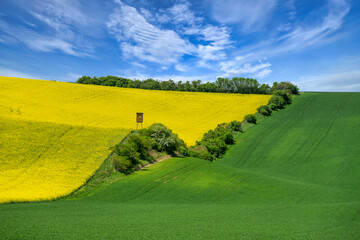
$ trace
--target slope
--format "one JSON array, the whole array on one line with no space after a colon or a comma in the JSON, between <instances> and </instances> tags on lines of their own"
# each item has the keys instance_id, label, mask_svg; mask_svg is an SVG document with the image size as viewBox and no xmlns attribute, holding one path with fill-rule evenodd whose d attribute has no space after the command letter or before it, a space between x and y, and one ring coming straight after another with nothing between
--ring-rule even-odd
<instances>
[{"instance_id":1,"label":"slope","mask_svg":"<svg viewBox=\"0 0 360 240\"><path fill-rule=\"evenodd\" d=\"M143 239L357 239L360 234L360 192L359 188L360 170L359 146L360 142L360 127L357 123L360 119L360 93L309 93L296 98L295 103L237 137L237 142L220 161L211 163L198 159L170 159L154 165L118 181L91 196L78 200L66 200L44 203L0 205L0 234L5 238L49 238L60 239L64 238Z\"/></svg>"},{"instance_id":2,"label":"slope","mask_svg":"<svg viewBox=\"0 0 360 240\"><path fill-rule=\"evenodd\" d=\"M0 116L16 119L35 121L41 121L82 126L109 128L136 129L135 112L144 112L144 128L154 123L162 123L179 135L188 145L193 145L196 140L200 140L205 132L216 127L220 123L236 120L242 121L245 115L256 112L256 108L268 102L270 95L250 94L232 94L164 91L121 88L76 84L62 82L0 77Z\"/></svg>"},{"instance_id":3,"label":"slope","mask_svg":"<svg viewBox=\"0 0 360 240\"><path fill-rule=\"evenodd\" d=\"M220 94L170 92L115 88L99 86L92 86L60 82L4 77L0 77L0 202L48 200L58 198L67 195L85 183L99 167L110 152L109 148L119 142L132 129L136 128L135 117L136 111L144 112L145 121L144 127L156 122L167 124L185 140L187 144L191 144L200 139L203 133L214 127L219 123L230 121L235 119L242 120L244 115L255 111L258 106L267 102L270 96L266 95Z\"/></svg>"}]
</instances>

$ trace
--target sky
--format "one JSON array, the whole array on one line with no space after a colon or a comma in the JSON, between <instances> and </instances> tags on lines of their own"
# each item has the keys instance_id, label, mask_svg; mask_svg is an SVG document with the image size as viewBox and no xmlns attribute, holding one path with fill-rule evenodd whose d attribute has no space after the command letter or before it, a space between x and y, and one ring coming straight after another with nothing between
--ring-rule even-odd
<instances>
[{"instance_id":1,"label":"sky","mask_svg":"<svg viewBox=\"0 0 360 240\"><path fill-rule=\"evenodd\" d=\"M181 0L32 0L0 0L0 76L10 76L73 82L81 76L102 76L111 75L137 79L151 79L185 81L190 80L215 81L218 77L245 77L256 78L261 83L290 81L298 85L302 91L360 91L360 0L354 0L199 0L195 1Z\"/></svg>"}]
</instances>

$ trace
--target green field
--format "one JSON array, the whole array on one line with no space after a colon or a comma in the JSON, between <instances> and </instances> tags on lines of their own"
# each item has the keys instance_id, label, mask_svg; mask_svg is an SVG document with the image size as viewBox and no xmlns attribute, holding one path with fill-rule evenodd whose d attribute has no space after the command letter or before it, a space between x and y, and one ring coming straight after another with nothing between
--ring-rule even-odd
<instances>
[{"instance_id":1,"label":"green field","mask_svg":"<svg viewBox=\"0 0 360 240\"><path fill-rule=\"evenodd\" d=\"M186 158L168 159L123 178L83 199L65 199L52 202L4 204L0 205L0 239L181 239L360 239L360 93L307 93L296 98L293 104L260 122L245 133L237 136L237 144L231 147L223 158L213 163L198 159Z\"/></svg>"}]
</instances>

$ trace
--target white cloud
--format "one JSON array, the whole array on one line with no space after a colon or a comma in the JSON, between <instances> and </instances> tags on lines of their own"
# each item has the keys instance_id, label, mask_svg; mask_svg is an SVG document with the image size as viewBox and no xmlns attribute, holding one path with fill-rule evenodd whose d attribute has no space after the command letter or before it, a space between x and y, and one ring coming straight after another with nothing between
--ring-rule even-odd
<instances>
[{"instance_id":1,"label":"white cloud","mask_svg":"<svg viewBox=\"0 0 360 240\"><path fill-rule=\"evenodd\" d=\"M152 20L153 16L151 12L146 9L142 8L140 10L141 13L146 19L151 20Z\"/></svg>"},{"instance_id":2,"label":"white cloud","mask_svg":"<svg viewBox=\"0 0 360 240\"><path fill-rule=\"evenodd\" d=\"M301 91L332 91L345 92L343 91L350 92L360 92L360 70L347 70L349 71L331 72L314 76L306 76L302 77L297 81L295 82L299 87Z\"/></svg>"},{"instance_id":3,"label":"white cloud","mask_svg":"<svg viewBox=\"0 0 360 240\"><path fill-rule=\"evenodd\" d=\"M260 78L264 78L266 77L272 72L269 67L272 65L269 62L263 63L260 61L256 63L243 62L244 58L244 56L239 56L233 60L226 61L220 63L221 69L224 73L221 77L227 77L236 75L247 74L252 74L253 77Z\"/></svg>"},{"instance_id":4,"label":"white cloud","mask_svg":"<svg viewBox=\"0 0 360 240\"><path fill-rule=\"evenodd\" d=\"M224 26L220 27L211 25L208 25L198 30L197 34L200 35L200 39L206 43L204 44L198 44L198 57L200 58L199 65L205 67L211 68L213 66L207 63L210 61L218 61L226 59L227 57L225 50L232 47L232 41L230 41L230 32L229 28Z\"/></svg>"},{"instance_id":5,"label":"white cloud","mask_svg":"<svg viewBox=\"0 0 360 240\"><path fill-rule=\"evenodd\" d=\"M276 6L277 0L219 0L211 0L212 16L215 20L221 23L227 24L240 23L244 31L249 32L254 31L263 26L266 22Z\"/></svg>"},{"instance_id":6,"label":"white cloud","mask_svg":"<svg viewBox=\"0 0 360 240\"><path fill-rule=\"evenodd\" d=\"M175 32L171 30L164 30L149 23L135 8L118 1L119 6L111 16L109 21L107 23L108 31L116 37L120 44L124 56L128 58L135 57L143 61L146 61L158 63L166 65L177 63L182 56L186 54L193 54L196 50L195 46L183 39Z\"/></svg>"},{"instance_id":7,"label":"white cloud","mask_svg":"<svg viewBox=\"0 0 360 240\"><path fill-rule=\"evenodd\" d=\"M191 25L193 25L201 23L204 20L202 19L204 18L195 16L195 14L190 10L188 1L187 3L186 1L185 3L177 4L170 8L166 12L166 13L170 13L172 16L172 20L176 23L185 23Z\"/></svg>"},{"instance_id":8,"label":"white cloud","mask_svg":"<svg viewBox=\"0 0 360 240\"><path fill-rule=\"evenodd\" d=\"M265 69L256 73L257 74L253 75L254 78L258 78L261 79L265 78L271 74L272 72L272 70L267 68L268 69Z\"/></svg>"},{"instance_id":9,"label":"white cloud","mask_svg":"<svg viewBox=\"0 0 360 240\"><path fill-rule=\"evenodd\" d=\"M245 71L248 72L241 63L250 63L257 60L277 56L283 54L288 54L294 52L302 51L307 48L324 44L335 39L334 36L337 37L334 33L342 26L345 17L349 11L350 7L346 0L329 0L328 5L324 7L327 12L326 16L316 18L312 17L309 21L298 22L296 25L292 26L290 31L274 39L270 39L256 44L240 50L236 53L240 55L241 61L226 61L222 63L222 70L225 71L225 75L240 74ZM253 77L263 78L267 76L271 73L270 68L254 74ZM316 9L308 15L315 16L315 14L320 9ZM293 6L289 6L290 10L294 12ZM291 16L295 16L293 12Z\"/></svg>"},{"instance_id":10,"label":"white cloud","mask_svg":"<svg viewBox=\"0 0 360 240\"><path fill-rule=\"evenodd\" d=\"M188 67L182 64L176 64L175 67L175 69L181 72L186 72L188 69Z\"/></svg>"},{"instance_id":11,"label":"white cloud","mask_svg":"<svg viewBox=\"0 0 360 240\"><path fill-rule=\"evenodd\" d=\"M77 31L94 22L90 18L81 12L81 6L79 1L61 0L35 0L30 3L26 1L20 1L19 6L25 11L30 14L44 25L48 27L46 28L40 27L31 22L23 20L22 17L19 17L23 24L0 22L0 29L7 37L5 39L6 43L22 43L33 50L45 52L53 52L59 50L66 54L80 57L85 56L90 56L93 49L90 43L84 40L83 35L84 30L80 30L81 34Z\"/></svg>"},{"instance_id":12,"label":"white cloud","mask_svg":"<svg viewBox=\"0 0 360 240\"><path fill-rule=\"evenodd\" d=\"M177 4L176 4L169 8L159 10L159 12L155 14L157 22L162 23L170 23L174 24L178 27L184 27L181 25L188 25L192 26L197 25L202 23L204 19L202 17L196 16L194 12L190 9L190 5L189 2L185 1L184 2Z\"/></svg>"},{"instance_id":13,"label":"white cloud","mask_svg":"<svg viewBox=\"0 0 360 240\"><path fill-rule=\"evenodd\" d=\"M138 72L134 74L130 74L122 75L122 77L123 77L131 79L138 79L142 80L150 78L163 81L171 79L175 81L176 82L180 81L184 82L186 81L201 80L207 82L216 80L215 79L213 75L197 75L187 76L171 74L167 75L149 75Z\"/></svg>"},{"instance_id":14,"label":"white cloud","mask_svg":"<svg viewBox=\"0 0 360 240\"><path fill-rule=\"evenodd\" d=\"M350 10L350 6L346 1L342 0L330 0L328 6L328 13L319 24L306 23L298 25L294 30L289 33L284 35L277 39L279 46L276 50L280 52L287 51L302 49L311 45L321 43L332 33L340 28L344 20L344 18Z\"/></svg>"},{"instance_id":15,"label":"white cloud","mask_svg":"<svg viewBox=\"0 0 360 240\"><path fill-rule=\"evenodd\" d=\"M0 20L0 29L7 34L8 38L6 39L8 43L22 43L34 50L44 52L53 52L59 50L66 54L76 56L88 56L88 54L78 50L76 46L71 43L61 39L62 38L55 38L51 36L41 35L34 31L20 26L16 27L10 25Z\"/></svg>"},{"instance_id":16,"label":"white cloud","mask_svg":"<svg viewBox=\"0 0 360 240\"><path fill-rule=\"evenodd\" d=\"M249 58L257 57L255 58L271 57L276 56L281 54L300 51L310 47L322 45L337 39L338 36L334 35L337 30L341 28L345 17L350 10L350 6L346 0L329 0L326 7L327 13L324 17L316 19L312 18L308 21L299 22L295 25L291 27L291 31L281 35L279 37L265 41L241 50L241 54L250 53L253 55ZM311 16L316 15L316 11L320 11L317 9L309 14Z\"/></svg>"}]
</instances>

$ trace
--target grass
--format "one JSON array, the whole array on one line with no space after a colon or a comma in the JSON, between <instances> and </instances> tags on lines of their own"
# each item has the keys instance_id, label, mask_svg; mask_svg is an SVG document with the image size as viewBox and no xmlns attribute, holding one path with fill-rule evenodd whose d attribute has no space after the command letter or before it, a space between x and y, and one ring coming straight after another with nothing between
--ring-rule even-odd
<instances>
[{"instance_id":1,"label":"grass","mask_svg":"<svg viewBox=\"0 0 360 240\"><path fill-rule=\"evenodd\" d=\"M93 195L78 199L65 199L53 202L5 204L0 205L0 235L4 239L86 239L90 238L109 239L316 239L357 239L360 235L360 147L360 108L360 93L308 93L296 98L293 104L237 136L237 144L231 147L223 158L213 163L191 158L173 158L150 166L127 177L122 178L96 191Z\"/></svg>"}]
</instances>

